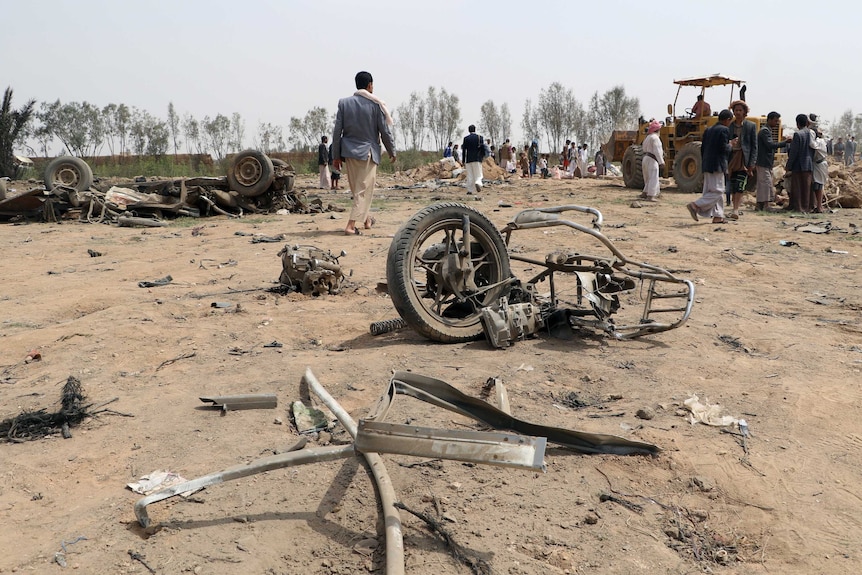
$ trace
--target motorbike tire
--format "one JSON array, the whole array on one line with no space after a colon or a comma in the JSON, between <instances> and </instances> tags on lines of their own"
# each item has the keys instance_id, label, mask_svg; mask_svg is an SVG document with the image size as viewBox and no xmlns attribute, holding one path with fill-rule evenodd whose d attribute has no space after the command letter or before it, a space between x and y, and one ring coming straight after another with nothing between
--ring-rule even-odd
<instances>
[{"instance_id":1,"label":"motorbike tire","mask_svg":"<svg viewBox=\"0 0 862 575\"><path fill-rule=\"evenodd\" d=\"M703 179L701 150L702 142L689 142L682 147L677 154L674 160L673 169L673 176L680 191L692 193L701 193L703 186Z\"/></svg>"},{"instance_id":2,"label":"motorbike tire","mask_svg":"<svg viewBox=\"0 0 862 575\"><path fill-rule=\"evenodd\" d=\"M83 160L79 158L71 156L61 156L48 163L44 172L44 184L46 189L51 190L58 185L62 185L68 187L73 188L77 191L85 191L91 187L93 179L93 174L89 165Z\"/></svg>"},{"instance_id":3,"label":"motorbike tire","mask_svg":"<svg viewBox=\"0 0 862 575\"><path fill-rule=\"evenodd\" d=\"M624 183L627 188L640 189L644 188L644 182L642 162L644 156L642 146L638 145L631 145L624 152L622 163L622 170Z\"/></svg>"},{"instance_id":4,"label":"motorbike tire","mask_svg":"<svg viewBox=\"0 0 862 575\"><path fill-rule=\"evenodd\" d=\"M233 160L227 174L227 179L231 190L237 191L241 195L247 197L255 197L264 193L272 184L274 177L274 168L272 160L261 152L254 150L246 150L237 154Z\"/></svg>"},{"instance_id":5,"label":"motorbike tire","mask_svg":"<svg viewBox=\"0 0 862 575\"><path fill-rule=\"evenodd\" d=\"M471 255L476 273L475 281L478 287L496 284L511 277L508 252L502 236L488 218L473 208L457 203L439 203L430 206L417 213L396 232L388 253L386 270L390 296L397 311L408 326L430 340L443 343L457 343L471 341L482 335L481 308L493 303L508 293L509 285L505 284L489 290L472 301L458 302L451 291L446 290L441 275L443 254L454 254L458 248L458 237L462 230L464 216L469 217ZM435 249L444 250L436 260L422 258Z\"/></svg>"}]
</instances>

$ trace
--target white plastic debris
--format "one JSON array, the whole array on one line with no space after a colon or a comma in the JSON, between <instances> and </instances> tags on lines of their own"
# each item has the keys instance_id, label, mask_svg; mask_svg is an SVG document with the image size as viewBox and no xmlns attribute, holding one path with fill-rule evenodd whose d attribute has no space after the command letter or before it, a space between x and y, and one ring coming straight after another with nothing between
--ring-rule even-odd
<instances>
[{"instance_id":1,"label":"white plastic debris","mask_svg":"<svg viewBox=\"0 0 862 575\"><path fill-rule=\"evenodd\" d=\"M689 422L693 424L700 422L707 425L723 427L737 424L739 420L729 415L720 415L721 406L717 404L702 403L697 395L693 395L684 401L685 408L690 412L688 418Z\"/></svg>"},{"instance_id":2,"label":"white plastic debris","mask_svg":"<svg viewBox=\"0 0 862 575\"><path fill-rule=\"evenodd\" d=\"M138 481L127 484L127 487L137 494L148 495L184 482L188 481L176 473L165 470L156 470L141 477ZM187 497L199 490L193 490L179 494L184 497Z\"/></svg>"}]
</instances>

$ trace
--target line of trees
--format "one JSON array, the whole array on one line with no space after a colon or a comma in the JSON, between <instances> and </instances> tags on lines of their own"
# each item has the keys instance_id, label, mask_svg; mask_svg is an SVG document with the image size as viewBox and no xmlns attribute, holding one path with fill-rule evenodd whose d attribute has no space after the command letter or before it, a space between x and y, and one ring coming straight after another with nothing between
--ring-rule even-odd
<instances>
[{"instance_id":1,"label":"line of trees","mask_svg":"<svg viewBox=\"0 0 862 575\"><path fill-rule=\"evenodd\" d=\"M30 103L26 121L16 129L11 144L27 150L30 155L50 156L56 154L55 143L60 142L61 152L83 157L132 154L160 157L169 153L210 154L219 160L246 147L245 122L239 114L196 117L188 113L180 115L171 101L168 105L166 118L162 119L145 110L113 103L100 107L88 102L55 102ZM606 140L613 129L634 129L640 112L637 98L629 97L622 86L617 86L602 94L594 93L586 105L575 98L573 90L555 81L539 93L537 100L526 100L520 126L526 142L535 139L551 150L559 150L565 138L596 145ZM423 93L413 91L407 100L394 108L395 134L399 148L421 150L430 148L440 150L464 132L459 97L443 88L428 87ZM314 107L301 117L290 117L286 139L281 126L260 122L250 145L267 153L283 151L306 151L316 149L321 136L331 134L335 117L322 107ZM507 103L499 104L489 99L480 106L478 128L494 144L509 138L513 140L511 112ZM1 124L0 145L9 140L10 128Z\"/></svg>"}]
</instances>

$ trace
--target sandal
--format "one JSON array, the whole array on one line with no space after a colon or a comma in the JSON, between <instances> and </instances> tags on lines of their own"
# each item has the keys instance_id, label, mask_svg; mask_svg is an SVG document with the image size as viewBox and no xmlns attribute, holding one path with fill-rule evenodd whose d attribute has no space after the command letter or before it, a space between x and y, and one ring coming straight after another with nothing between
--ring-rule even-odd
<instances>
[{"instance_id":1,"label":"sandal","mask_svg":"<svg viewBox=\"0 0 862 575\"><path fill-rule=\"evenodd\" d=\"M376 223L376 219L374 217L370 217L366 222L365 228L368 229L372 228Z\"/></svg>"},{"instance_id":2,"label":"sandal","mask_svg":"<svg viewBox=\"0 0 862 575\"><path fill-rule=\"evenodd\" d=\"M358 229L354 229L352 232L348 231L345 230L345 235L362 235L362 232Z\"/></svg>"},{"instance_id":3,"label":"sandal","mask_svg":"<svg viewBox=\"0 0 862 575\"><path fill-rule=\"evenodd\" d=\"M723 218L719 219L714 218L711 223L714 224L726 224L728 223L727 219Z\"/></svg>"},{"instance_id":4,"label":"sandal","mask_svg":"<svg viewBox=\"0 0 862 575\"><path fill-rule=\"evenodd\" d=\"M686 205L686 206L693 220L697 222L699 220L696 207L693 203L690 203Z\"/></svg>"}]
</instances>

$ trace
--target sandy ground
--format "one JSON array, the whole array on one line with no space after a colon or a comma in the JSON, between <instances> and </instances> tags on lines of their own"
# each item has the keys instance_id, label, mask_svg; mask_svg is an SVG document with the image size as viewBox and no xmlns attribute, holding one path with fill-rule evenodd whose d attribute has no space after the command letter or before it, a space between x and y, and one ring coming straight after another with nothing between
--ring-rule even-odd
<instances>
[{"instance_id":1,"label":"sandy ground","mask_svg":"<svg viewBox=\"0 0 862 575\"><path fill-rule=\"evenodd\" d=\"M625 436L660 446L660 456L583 456L549 445L545 473L396 456L383 456L401 502L440 521L469 557L482 560L497 574L598 573L859 573L862 569L862 470L862 307L860 270L862 211L849 209L817 217L745 212L738 222L722 225L693 222L683 206L693 198L668 186L658 204L630 207L637 194L616 179L575 181L529 180L487 186L481 197L467 196L461 187L383 190L375 198L377 226L362 238L342 235L345 214L265 216L175 222L168 228L143 230L74 223L1 225L0 420L30 409L58 410L61 389L69 376L79 377L89 402L110 409L72 429L72 437L0 444L0 573L24 572L248 574L328 574L383 573L383 531L370 472L358 458L271 471L149 506L156 528L146 532L136 523L132 505L140 498L125 485L157 468L170 470L190 479L284 450L299 438L287 410L304 393L299 383L306 366L356 420L368 413L396 370L409 370L441 379L476 397L489 376L502 378L516 416L533 422ZM696 283L696 304L687 325L672 331L628 342L588 334L570 341L536 338L496 351L483 341L449 345L431 343L408 329L372 337L369 323L397 317L383 283L388 246L397 227L434 200L462 201L480 209L500 227L524 207L569 204L596 206L605 214L606 233L627 256L671 269ZM318 298L267 293L281 271L278 249L294 242L349 253L341 262L353 272L343 294ZM416 517L402 512L407 573L462 574L471 570L453 559L447 546ZM682 402L693 394L750 424L746 456L739 436L685 420ZM465 418L403 397L388 420L465 430L482 428ZM278 409L219 412L201 408L200 396L275 392ZM514 240L519 250L539 255L574 246L580 235L561 229L525 232ZM310 446L349 442L338 425L330 433L310 438ZM238 232L286 236L284 243L253 243ZM137 282L169 275L175 280L168 287L140 288ZM803 233L797 226L832 223L829 234ZM349 202L344 191L324 194L324 201ZM578 409L562 400L576 395L589 406ZM654 419L639 419L637 410L654 410ZM42 360L23 362L33 348ZM301 178L297 186L313 186L313 178ZM406 182L384 177L383 186Z\"/></svg>"}]
</instances>

